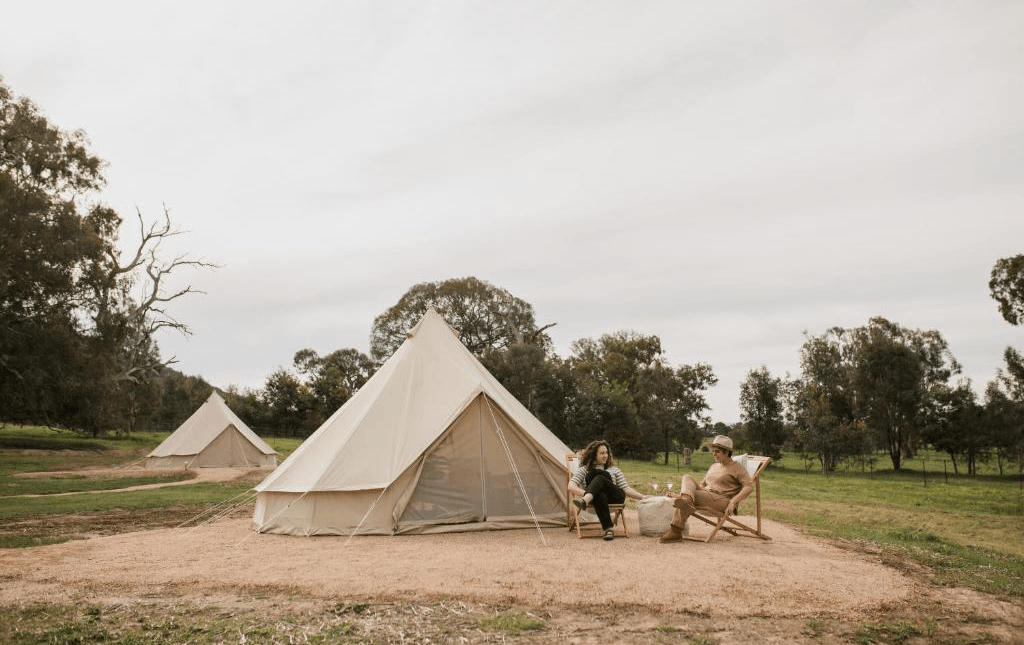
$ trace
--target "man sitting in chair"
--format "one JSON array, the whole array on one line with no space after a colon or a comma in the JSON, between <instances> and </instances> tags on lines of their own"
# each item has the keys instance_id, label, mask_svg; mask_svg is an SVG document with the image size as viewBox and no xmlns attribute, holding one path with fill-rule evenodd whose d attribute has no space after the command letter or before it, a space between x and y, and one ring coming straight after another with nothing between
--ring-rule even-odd
<instances>
[{"instance_id":1,"label":"man sitting in chair","mask_svg":"<svg viewBox=\"0 0 1024 645\"><path fill-rule=\"evenodd\" d=\"M618 467L614 466L614 461L608 445L604 440L591 441L584 450L580 459L580 465L572 474L568 487L569 492L577 496L572 502L582 511L591 506L601 522L605 540L612 540L614 536L612 520L608 505L624 503L626 495L633 499L643 499L647 497L631 487Z\"/></svg>"},{"instance_id":2,"label":"man sitting in chair","mask_svg":"<svg viewBox=\"0 0 1024 645\"><path fill-rule=\"evenodd\" d=\"M679 494L668 493L674 499L675 509L673 519L668 529L659 539L660 543L679 542L683 540L682 531L689 516L695 510L695 506L708 507L726 515L731 515L739 503L753 491L752 478L742 464L732 460L733 442L728 436L718 435L712 441L711 450L716 463L712 464L701 482L697 482L689 475L683 475Z\"/></svg>"}]
</instances>

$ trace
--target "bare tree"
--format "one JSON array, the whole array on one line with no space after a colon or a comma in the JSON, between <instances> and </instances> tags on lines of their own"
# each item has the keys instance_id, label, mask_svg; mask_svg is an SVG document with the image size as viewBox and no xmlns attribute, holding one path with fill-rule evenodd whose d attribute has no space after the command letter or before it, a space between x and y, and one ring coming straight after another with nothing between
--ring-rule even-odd
<instances>
[{"instance_id":1,"label":"bare tree","mask_svg":"<svg viewBox=\"0 0 1024 645\"><path fill-rule=\"evenodd\" d=\"M166 240L187 233L172 226L169 209L165 205L163 221L155 221L147 226L141 212L137 209L140 239L130 260L122 264L115 248L108 249L109 271L106 283L115 287L106 292L97 313L104 316L110 315L111 311L121 310L117 316L124 330L118 364L119 369L111 376L112 380L136 383L158 373L160 369L177 362L176 357L162 358L155 350L154 334L163 329L170 329L187 336L192 333L188 325L174 318L164 305L187 295L204 292L189 285L170 293L165 291L165 280L175 271L186 267L215 268L220 266L206 260L178 255L167 261L160 256L161 246ZM139 286L139 297L133 300L129 293L132 286ZM98 316L97 327L102 322Z\"/></svg>"},{"instance_id":2,"label":"bare tree","mask_svg":"<svg viewBox=\"0 0 1024 645\"><path fill-rule=\"evenodd\" d=\"M192 335L189 326L172 316L166 307L168 303L190 294L206 293L189 285L172 292L166 292L166 281L173 272L187 267L218 268L215 263L182 255L167 259L161 256L161 247L168 239L187 233L172 225L169 209L165 206L163 218L147 225L141 212L136 210L140 234L139 242L127 261L123 261L120 252L113 246L107 248L101 279L94 282L92 310L95 329L115 349L116 367L109 376L110 381L140 383L159 373L161 369L177 362L176 357L162 358L156 350L155 336L160 330L169 329L185 335ZM134 298L132 290L138 291Z\"/></svg>"}]
</instances>

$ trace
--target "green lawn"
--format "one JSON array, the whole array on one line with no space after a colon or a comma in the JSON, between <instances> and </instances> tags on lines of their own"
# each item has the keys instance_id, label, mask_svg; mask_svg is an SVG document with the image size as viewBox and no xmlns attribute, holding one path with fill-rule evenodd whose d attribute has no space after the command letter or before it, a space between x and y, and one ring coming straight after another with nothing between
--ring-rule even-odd
<instances>
[{"instance_id":1,"label":"green lawn","mask_svg":"<svg viewBox=\"0 0 1024 645\"><path fill-rule=\"evenodd\" d=\"M0 452L0 478L18 473L48 472L57 471L71 471L87 468L112 468L138 460L145 454L132 451L75 451L71 452L6 449Z\"/></svg>"},{"instance_id":2,"label":"green lawn","mask_svg":"<svg viewBox=\"0 0 1024 645\"><path fill-rule=\"evenodd\" d=\"M38 515L101 512L115 509L130 510L152 509L173 506L198 507L217 503L244 493L253 486L253 482L211 483L169 487L150 490L62 496L32 497L12 497L25 494L44 494L91 490L106 490L146 484L187 479L193 475L180 471L159 472L143 477L86 478L82 477L44 477L24 478L12 477L16 473L72 471L84 468L115 467L137 462L167 437L168 433L139 432L129 436L111 436L92 439L64 431L38 427L7 426L0 430L0 520L10 520ZM269 442L276 450L290 452L300 444L299 439L273 439ZM33 448L21 448L22 439L34 444ZM50 450L39 449L37 445L49 445Z\"/></svg>"},{"instance_id":3,"label":"green lawn","mask_svg":"<svg viewBox=\"0 0 1024 645\"><path fill-rule=\"evenodd\" d=\"M262 437L265 441L281 455L280 460L282 460L292 453L303 441L303 439L292 437L281 437L271 436L269 437Z\"/></svg>"},{"instance_id":4,"label":"green lawn","mask_svg":"<svg viewBox=\"0 0 1024 645\"><path fill-rule=\"evenodd\" d=\"M137 432L130 435L109 435L96 438L70 431L34 426L4 425L0 430L0 449L22 449L90 451L129 450L145 448L152 449L167 437L170 433L144 432Z\"/></svg>"},{"instance_id":5,"label":"green lawn","mask_svg":"<svg viewBox=\"0 0 1024 645\"><path fill-rule=\"evenodd\" d=\"M252 488L253 482L232 483L208 483L124 492L114 492L92 495L29 497L14 497L0 498L0 520L47 514L82 513L119 509L126 510L138 510L180 505L192 506L218 503L241 494Z\"/></svg>"},{"instance_id":6,"label":"green lawn","mask_svg":"<svg viewBox=\"0 0 1024 645\"><path fill-rule=\"evenodd\" d=\"M63 493L111 490L136 486L192 479L194 474L183 471L175 471L170 473L141 477L117 477L99 478L79 476L44 478L24 478L0 476L0 498L21 495L46 495Z\"/></svg>"}]
</instances>

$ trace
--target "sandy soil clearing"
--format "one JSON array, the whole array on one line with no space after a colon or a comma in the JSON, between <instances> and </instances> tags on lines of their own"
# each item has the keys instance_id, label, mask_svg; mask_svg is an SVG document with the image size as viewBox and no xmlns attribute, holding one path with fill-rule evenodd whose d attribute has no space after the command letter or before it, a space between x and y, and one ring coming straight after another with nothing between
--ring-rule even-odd
<instances>
[{"instance_id":1,"label":"sandy soil clearing","mask_svg":"<svg viewBox=\"0 0 1024 645\"><path fill-rule=\"evenodd\" d=\"M249 529L249 519L228 519L202 527L134 532L48 546L0 552L0 603L70 600L83 589L136 596L179 590L196 596L232 588L261 588L325 598L428 599L451 597L486 603L510 603L530 606L626 604L650 609L738 617L866 616L922 593L927 586L873 560L808 538L782 525L767 521L766 532L775 538L770 542L724 535L710 544L691 542L663 545L651 537L580 540L566 529L545 529L543 544L537 529L439 535L306 538L256 534ZM638 535L636 514L627 512L631 533Z\"/></svg>"}]
</instances>

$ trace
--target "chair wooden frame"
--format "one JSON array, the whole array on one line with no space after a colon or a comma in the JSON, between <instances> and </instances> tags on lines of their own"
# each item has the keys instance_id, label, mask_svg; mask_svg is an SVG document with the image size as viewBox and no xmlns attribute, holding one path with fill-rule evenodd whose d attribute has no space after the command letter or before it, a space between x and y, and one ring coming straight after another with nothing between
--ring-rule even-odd
<instances>
[{"instance_id":1,"label":"chair wooden frame","mask_svg":"<svg viewBox=\"0 0 1024 645\"><path fill-rule=\"evenodd\" d=\"M711 542L719 530L723 530L735 536L758 538L764 540L772 540L762 532L760 474L772 460L768 457L751 455L745 455L748 472L753 480L756 521L756 529L743 523L736 519L735 515L730 516L713 508L705 506L697 506L690 516L714 527L711 532L705 539L699 536L683 535L683 539L705 542ZM750 467L751 463L756 464L752 471ZM749 496L745 499L750 500Z\"/></svg>"},{"instance_id":2,"label":"chair wooden frame","mask_svg":"<svg viewBox=\"0 0 1024 645\"><path fill-rule=\"evenodd\" d=\"M568 530L576 530L578 538L591 537L603 537L604 530L599 521L580 519L581 510L573 503L573 496L568 487L574 469L573 465L580 457L574 453L566 453L567 474L566 479L566 509ZM609 504L609 510L611 515L614 532L617 527L621 529L621 533L615 532L615 537L629 537L624 515L625 503L620 504Z\"/></svg>"}]
</instances>

